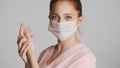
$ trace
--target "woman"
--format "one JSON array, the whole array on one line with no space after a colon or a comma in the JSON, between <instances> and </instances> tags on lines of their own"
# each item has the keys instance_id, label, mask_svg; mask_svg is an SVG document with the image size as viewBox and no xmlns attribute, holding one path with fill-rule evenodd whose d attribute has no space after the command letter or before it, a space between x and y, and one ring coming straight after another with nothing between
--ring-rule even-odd
<instances>
[{"instance_id":1,"label":"woman","mask_svg":"<svg viewBox=\"0 0 120 68\"><path fill-rule=\"evenodd\" d=\"M38 60L38 62L35 57L34 44L31 38L30 31L31 33L31 29L29 28L25 28L22 23L20 30L18 37L18 48L20 57L22 58L25 64L25 68L96 68L96 59L94 55L91 51L90 49L89 49L78 39L77 34L78 28L79 28L81 24L83 19L82 12L82 6L80 0L51 0L50 5L50 12L49 16L50 24L49 22L48 30L56 36L58 41L56 45L49 46L49 47L42 51Z\"/></svg>"}]
</instances>

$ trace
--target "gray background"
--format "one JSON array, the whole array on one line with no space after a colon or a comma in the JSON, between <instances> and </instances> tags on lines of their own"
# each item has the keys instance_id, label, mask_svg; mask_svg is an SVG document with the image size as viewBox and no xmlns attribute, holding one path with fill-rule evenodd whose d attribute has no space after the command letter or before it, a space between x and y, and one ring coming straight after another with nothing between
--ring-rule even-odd
<instances>
[{"instance_id":1,"label":"gray background","mask_svg":"<svg viewBox=\"0 0 120 68\"><path fill-rule=\"evenodd\" d=\"M19 29L20 23L23 22L26 26L30 26L31 27L33 31L34 37L33 39L36 45L36 56L38 57L41 51L50 45L54 44L56 43L56 39L54 35L47 31L48 24L49 22L48 18L49 10L49 1L51 0L0 0L0 68L24 68L24 64L17 52L17 46L16 41ZM120 68L120 44L120 20L120 0L82 0L83 7L83 11L84 19L83 24L82 24L80 29L81 31L80 39L94 52L97 58L97 68Z\"/></svg>"}]
</instances>

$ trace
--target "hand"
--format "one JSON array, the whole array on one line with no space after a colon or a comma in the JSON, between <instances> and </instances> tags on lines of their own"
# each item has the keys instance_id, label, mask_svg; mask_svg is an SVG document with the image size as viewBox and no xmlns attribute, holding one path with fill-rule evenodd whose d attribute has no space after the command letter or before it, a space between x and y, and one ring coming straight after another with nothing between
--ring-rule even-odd
<instances>
[{"instance_id":1,"label":"hand","mask_svg":"<svg viewBox=\"0 0 120 68\"><path fill-rule=\"evenodd\" d=\"M18 47L18 52L20 56L27 65L29 63L29 59L33 56L34 56L34 51L35 47L34 49L34 43L33 42L30 34L31 30L30 28L25 28L23 24L21 24L19 33L17 41Z\"/></svg>"}]
</instances>

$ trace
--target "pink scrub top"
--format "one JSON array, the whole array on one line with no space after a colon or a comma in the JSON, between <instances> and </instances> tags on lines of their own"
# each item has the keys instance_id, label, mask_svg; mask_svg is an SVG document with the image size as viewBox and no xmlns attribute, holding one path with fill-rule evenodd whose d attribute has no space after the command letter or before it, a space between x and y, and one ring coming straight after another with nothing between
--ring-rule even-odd
<instances>
[{"instance_id":1,"label":"pink scrub top","mask_svg":"<svg viewBox=\"0 0 120 68\"><path fill-rule=\"evenodd\" d=\"M59 56L52 62L48 65L47 64L48 59L51 57L55 48L55 44L54 46L49 46L47 49L43 50L39 57L38 61L39 65L40 68L96 68L96 58L93 53L92 53L90 49L88 49L83 43L79 43L81 44L78 44L72 48L69 49L64 52Z\"/></svg>"}]
</instances>

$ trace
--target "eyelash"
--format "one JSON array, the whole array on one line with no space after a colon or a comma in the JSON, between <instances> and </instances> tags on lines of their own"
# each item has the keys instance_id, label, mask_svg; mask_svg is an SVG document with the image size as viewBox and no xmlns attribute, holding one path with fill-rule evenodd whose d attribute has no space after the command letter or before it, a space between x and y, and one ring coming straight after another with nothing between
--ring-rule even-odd
<instances>
[{"instance_id":1,"label":"eyelash","mask_svg":"<svg viewBox=\"0 0 120 68\"><path fill-rule=\"evenodd\" d=\"M58 20L60 18L58 17L59 16L54 15L50 16L50 19L53 20ZM72 18L72 16L65 16L66 21L69 20L73 19Z\"/></svg>"},{"instance_id":2,"label":"eyelash","mask_svg":"<svg viewBox=\"0 0 120 68\"><path fill-rule=\"evenodd\" d=\"M54 20L54 19L58 17L54 15L50 17L50 18Z\"/></svg>"},{"instance_id":3,"label":"eyelash","mask_svg":"<svg viewBox=\"0 0 120 68\"><path fill-rule=\"evenodd\" d=\"M66 16L66 18L73 18L70 16Z\"/></svg>"}]
</instances>

